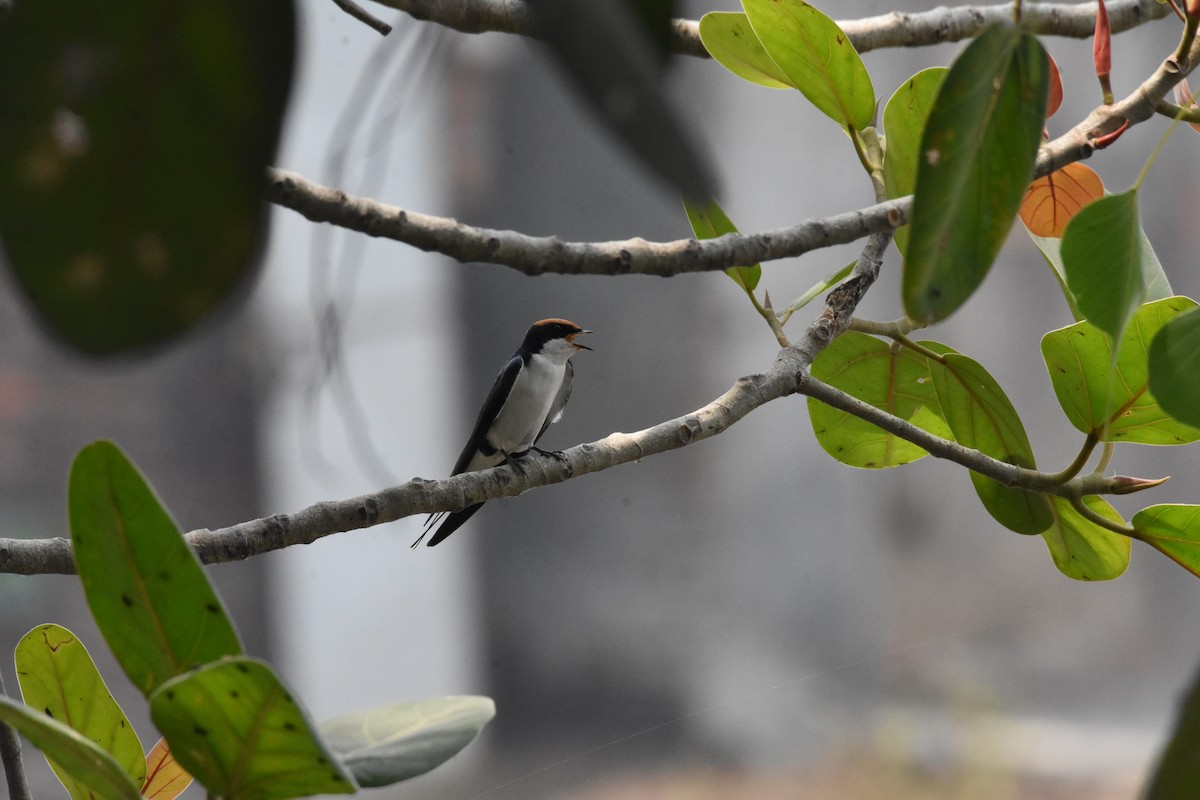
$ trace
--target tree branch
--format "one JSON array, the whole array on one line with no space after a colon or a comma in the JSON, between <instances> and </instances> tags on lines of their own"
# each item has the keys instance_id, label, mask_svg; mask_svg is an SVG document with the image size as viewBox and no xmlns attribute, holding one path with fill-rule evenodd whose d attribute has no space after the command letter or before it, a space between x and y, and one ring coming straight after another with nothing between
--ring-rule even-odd
<instances>
[{"instance_id":1,"label":"tree branch","mask_svg":"<svg viewBox=\"0 0 1200 800\"><path fill-rule=\"evenodd\" d=\"M685 239L668 242L649 242L641 238L608 242L566 242L554 237L536 237L513 231L482 228L462 224L453 219L423 214L325 187L292 172L271 167L268 171L267 200L299 212L313 222L327 222L374 236L393 239L427 251L436 251L462 262L500 263L532 276L546 273L604 275L643 274L667 277L687 272L711 271L795 256L826 247L852 242L873 233L889 231L907 221L906 201L889 201L858 210L762 233L743 235L731 234L708 240Z\"/></svg>"},{"instance_id":2,"label":"tree branch","mask_svg":"<svg viewBox=\"0 0 1200 800\"><path fill-rule=\"evenodd\" d=\"M466 226L451 218L423 214L323 186L292 172L270 167L265 195L269 201L294 210L314 222L326 222L373 236L393 239L424 250L438 252L460 261L502 264L532 276L545 273L607 275L643 274L667 277L687 272L712 271L796 256L818 249L846 243L905 224L911 208L910 196L764 233L732 234L701 241L690 239L653 243L640 238L608 242L566 242L554 237L534 237L519 232ZM1038 178L1094 154L1097 140L1126 124L1132 126L1150 118L1165 95L1200 61L1200 41L1194 44L1187 65L1181 65L1170 56L1135 91L1115 104L1098 106L1077 126L1040 148L1034 176Z\"/></svg>"},{"instance_id":3,"label":"tree branch","mask_svg":"<svg viewBox=\"0 0 1200 800\"><path fill-rule=\"evenodd\" d=\"M987 6L944 7L913 14L891 13L880 16L837 22L860 53L879 48L926 46L972 38L987 23L1011 20L1011 3ZM376 0L382 4L405 12L419 20L428 21L465 33L499 32L533 37L533 18L527 6L516 0ZM1028 6L1024 17L1035 33L1075 38L1087 38L1093 35L1097 3L1090 2L1077 4L1046 3ZM1124 31L1169 14L1169 8L1156 0L1115 0L1107 5L1113 33ZM675 19L672 25L671 49L678 54L708 58L699 37L697 20Z\"/></svg>"},{"instance_id":4,"label":"tree branch","mask_svg":"<svg viewBox=\"0 0 1200 800\"><path fill-rule=\"evenodd\" d=\"M0 723L0 761L3 765L10 800L31 800L31 793L25 774L21 751L21 743L17 732L10 726ZM2 674L0 674L0 695L7 695Z\"/></svg>"},{"instance_id":5,"label":"tree branch","mask_svg":"<svg viewBox=\"0 0 1200 800\"><path fill-rule=\"evenodd\" d=\"M1063 135L1043 146L1037 159L1036 176L1044 176L1068 164L1090 157L1095 150L1097 140L1115 131L1126 123L1130 126L1141 123L1152 117L1165 96L1200 62L1200 40L1193 44L1186 64L1180 64L1173 55L1164 60L1150 77L1125 98L1111 105L1099 105L1086 118Z\"/></svg>"},{"instance_id":6,"label":"tree branch","mask_svg":"<svg viewBox=\"0 0 1200 800\"><path fill-rule=\"evenodd\" d=\"M349 15L384 36L388 35L393 27L372 15L352 0L332 0L336 5Z\"/></svg>"},{"instance_id":7,"label":"tree branch","mask_svg":"<svg viewBox=\"0 0 1200 800\"><path fill-rule=\"evenodd\" d=\"M914 443L938 457L952 461L1008 485L1069 497L1129 492L1129 479L1091 473L1060 484L1054 475L1018 467L933 435L812 377L808 369L820 352L849 326L856 307L878 276L883 254L892 237L889 231L871 235L850 277L829 293L822 314L808 326L797 343L780 351L768 372L744 376L721 396L693 412L633 433L615 432L598 441L577 445L554 457L532 453L522 461L522 472L505 465L439 480L413 479L402 485L346 500L321 502L293 514L279 514L216 530L202 529L184 534L203 564L235 562L293 545L308 544L326 536L392 522L413 515L458 510L479 502L512 496L687 446L718 435L764 404L794 394L807 395L861 418ZM70 574L75 572L69 539L54 538L39 540L0 539L0 573L31 574Z\"/></svg>"}]
</instances>

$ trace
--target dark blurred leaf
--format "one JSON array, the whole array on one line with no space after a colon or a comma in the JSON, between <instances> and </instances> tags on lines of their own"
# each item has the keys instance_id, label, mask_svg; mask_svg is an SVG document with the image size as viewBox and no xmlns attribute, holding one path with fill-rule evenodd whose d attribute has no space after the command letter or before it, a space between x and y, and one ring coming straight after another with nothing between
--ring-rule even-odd
<instances>
[{"instance_id":1,"label":"dark blurred leaf","mask_svg":"<svg viewBox=\"0 0 1200 800\"><path fill-rule=\"evenodd\" d=\"M292 0L244 3L233 0L135 0L123 4L45 2L19 2L0 27L0 193L0 240L19 284L52 331L76 348L93 355L108 355L159 343L191 327L216 309L252 272L268 219L261 196L264 169L275 152L292 73L295 27Z\"/></svg>"},{"instance_id":2,"label":"dark blurred leaf","mask_svg":"<svg viewBox=\"0 0 1200 800\"><path fill-rule=\"evenodd\" d=\"M670 54L670 48L673 37L671 24L674 16L674 0L624 0L625 4L633 13L638 24L653 46L657 57L664 62Z\"/></svg>"},{"instance_id":3,"label":"dark blurred leaf","mask_svg":"<svg viewBox=\"0 0 1200 800\"><path fill-rule=\"evenodd\" d=\"M667 99L663 87L663 73L654 45L627 4L618 0L529 0L540 38L545 41L584 98L603 122L646 166L690 200L701 202L717 194L712 170Z\"/></svg>"},{"instance_id":4,"label":"dark blurred leaf","mask_svg":"<svg viewBox=\"0 0 1200 800\"><path fill-rule=\"evenodd\" d=\"M1180 704L1174 730L1163 751L1153 775L1143 796L1147 800L1194 800L1200 781L1200 673L1197 673ZM1137 517L1133 520L1137 526Z\"/></svg>"}]
</instances>

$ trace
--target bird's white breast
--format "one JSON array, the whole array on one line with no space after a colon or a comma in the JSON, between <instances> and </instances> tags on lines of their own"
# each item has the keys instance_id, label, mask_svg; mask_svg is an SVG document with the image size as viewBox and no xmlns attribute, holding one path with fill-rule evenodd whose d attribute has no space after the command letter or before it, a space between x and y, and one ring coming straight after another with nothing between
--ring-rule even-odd
<instances>
[{"instance_id":1,"label":"bird's white breast","mask_svg":"<svg viewBox=\"0 0 1200 800\"><path fill-rule=\"evenodd\" d=\"M523 366L507 399L488 433L488 440L492 446L506 453L520 453L530 449L547 418L565 375L566 357L557 357L557 352L549 355L535 354Z\"/></svg>"}]
</instances>

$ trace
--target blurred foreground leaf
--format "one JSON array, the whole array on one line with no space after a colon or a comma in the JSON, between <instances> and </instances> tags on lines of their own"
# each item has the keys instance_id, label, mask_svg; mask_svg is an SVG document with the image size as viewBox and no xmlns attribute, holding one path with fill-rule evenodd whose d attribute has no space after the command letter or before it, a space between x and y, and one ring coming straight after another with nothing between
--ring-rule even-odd
<instances>
[{"instance_id":1,"label":"blurred foreground leaf","mask_svg":"<svg viewBox=\"0 0 1200 800\"><path fill-rule=\"evenodd\" d=\"M474 739L495 713L494 702L486 697L465 696L430 699L371 709L320 723L319 729L324 739L362 787L379 787L402 781L430 771L456 754Z\"/></svg>"},{"instance_id":2,"label":"blurred foreground leaf","mask_svg":"<svg viewBox=\"0 0 1200 800\"><path fill-rule=\"evenodd\" d=\"M0 27L0 199L0 242L20 287L51 331L76 349L102 357L164 342L203 320L249 278L265 237L267 214L261 195L264 171L276 149L293 70L295 26L292 0L243 3L232 0L132 0L117 7L101 3L45 2L16 3Z\"/></svg>"},{"instance_id":3,"label":"blurred foreground leaf","mask_svg":"<svg viewBox=\"0 0 1200 800\"><path fill-rule=\"evenodd\" d=\"M604 126L658 176L690 200L697 201L716 195L716 179L701 149L669 101L663 86L663 63L655 44L655 35L644 27L643 18L626 2L581 0L529 0L539 37L548 45L561 67Z\"/></svg>"}]
</instances>

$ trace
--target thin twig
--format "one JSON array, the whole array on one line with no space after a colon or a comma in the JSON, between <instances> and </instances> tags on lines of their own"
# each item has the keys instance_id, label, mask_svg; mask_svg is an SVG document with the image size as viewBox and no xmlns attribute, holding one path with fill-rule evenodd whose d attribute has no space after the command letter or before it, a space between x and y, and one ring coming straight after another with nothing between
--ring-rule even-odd
<instances>
[{"instance_id":1,"label":"thin twig","mask_svg":"<svg viewBox=\"0 0 1200 800\"><path fill-rule=\"evenodd\" d=\"M859 53L881 48L926 46L969 39L989 23L1011 19L1012 3L945 8L910 14L895 12L863 19L837 21ZM463 33L499 32L529 36L534 36L533 20L527 6L518 0L461 0L452 3L441 0L378 0L381 4L404 11L416 19L436 23ZM1089 2L1074 4L1049 3L1031 5L1024 13L1025 22L1034 33L1075 38L1088 38L1093 34L1097 3ZM1154 0L1115 0L1107 6L1113 33L1127 30L1170 13L1168 8ZM670 47L676 54L707 58L708 54L700 40L698 20L677 19L672 22Z\"/></svg>"},{"instance_id":2,"label":"thin twig","mask_svg":"<svg viewBox=\"0 0 1200 800\"><path fill-rule=\"evenodd\" d=\"M185 535L203 563L228 563L294 545L311 543L325 536L391 522L408 516L457 510L482 501L519 495L526 491L642 460L649 456L678 449L718 435L767 402L800 393L851 413L919 446L938 457L945 458L1008 485L1069 497L1127 491L1128 479L1091 473L1061 484L1053 474L1018 467L934 435L812 377L808 370L819 353L849 326L854 310L878 276L883 252L890 240L889 232L871 235L849 279L829 293L823 310L793 346L781 350L767 372L741 377L728 391L700 409L634 433L614 433L598 441L577 445L556 456L529 455L520 471L506 465L440 480L414 479L402 485L347 500L318 503L293 514L280 514L219 529L193 531ZM57 538L38 540L0 539L0 572L23 574L68 574L74 571L69 540Z\"/></svg>"},{"instance_id":3,"label":"thin twig","mask_svg":"<svg viewBox=\"0 0 1200 800\"><path fill-rule=\"evenodd\" d=\"M567 242L554 237L534 237L514 231L482 228L462 224L453 219L423 214L325 187L292 172L275 168L268 169L267 200L296 211L314 222L327 222L370 235L397 240L423 250L438 252L460 261L502 264L532 276L548 273L604 275L644 274L665 277L691 272L724 270L730 267L798 256L816 249L852 242L876 232L889 231L906 221L908 200L887 201L853 212L803 222L781 229L755 234L728 234L709 240L684 239L668 242L649 242L642 238L605 242Z\"/></svg>"},{"instance_id":4,"label":"thin twig","mask_svg":"<svg viewBox=\"0 0 1200 800\"><path fill-rule=\"evenodd\" d=\"M480 228L459 223L454 219L423 214L325 187L290 171L270 168L265 195L269 201L296 211L314 222L327 222L374 236L394 239L424 250L442 253L459 261L501 264L533 276L546 273L609 275L641 274L669 276L687 272L709 271L791 257L893 229L906 222L911 209L910 196L764 233L730 234L702 241L692 239L653 243L640 238L608 242L566 242L554 237L534 237L514 231ZM1155 107L1200 58L1200 45L1195 45L1186 68L1170 57L1135 91L1115 104L1099 106L1077 125L1041 148L1034 171L1037 178L1092 155L1098 141L1118 128L1143 122L1155 114Z\"/></svg>"},{"instance_id":5,"label":"thin twig","mask_svg":"<svg viewBox=\"0 0 1200 800\"><path fill-rule=\"evenodd\" d=\"M21 743L17 732L10 726L0 723L0 761L3 765L5 771L8 790L9 800L31 800L31 793L26 779L21 752ZM0 672L0 695L6 694L2 672Z\"/></svg>"},{"instance_id":6,"label":"thin twig","mask_svg":"<svg viewBox=\"0 0 1200 800\"><path fill-rule=\"evenodd\" d=\"M382 35L386 36L392 31L392 26L384 22L371 14L359 5L353 0L332 0L335 4L352 17L367 25Z\"/></svg>"}]
</instances>

